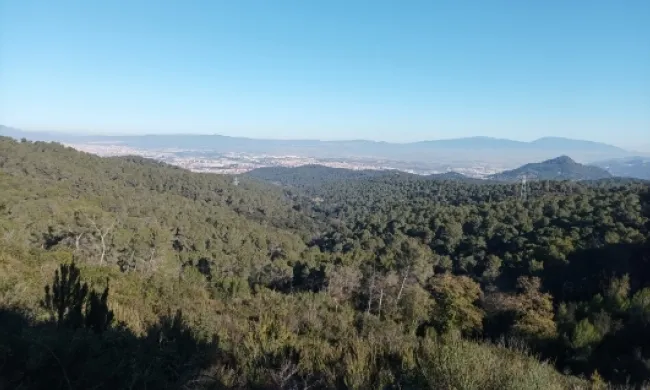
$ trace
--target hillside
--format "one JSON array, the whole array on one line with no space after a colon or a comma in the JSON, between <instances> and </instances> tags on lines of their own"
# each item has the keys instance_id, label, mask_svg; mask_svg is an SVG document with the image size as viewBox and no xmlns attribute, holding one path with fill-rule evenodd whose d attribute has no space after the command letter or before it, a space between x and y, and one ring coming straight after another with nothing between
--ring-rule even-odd
<instances>
[{"instance_id":1,"label":"hillside","mask_svg":"<svg viewBox=\"0 0 650 390\"><path fill-rule=\"evenodd\" d=\"M431 180L438 181L458 181L466 183L485 184L489 181L471 178L456 172L449 172L427 175L420 175L394 170L356 170L341 168L335 168L318 165L307 165L296 167L272 167L255 169L244 174L242 176L299 190L306 194L319 195L329 187L334 187L345 184L350 181L358 181L363 184L373 185L372 183L382 182L417 181Z\"/></svg>"},{"instance_id":2,"label":"hillside","mask_svg":"<svg viewBox=\"0 0 650 390\"><path fill-rule=\"evenodd\" d=\"M506 171L490 176L488 179L506 181L515 181L520 180L525 176L530 179L541 180L597 180L612 177L612 175L605 170L594 166L579 164L567 156L562 156L538 163L530 163L513 170Z\"/></svg>"},{"instance_id":3,"label":"hillside","mask_svg":"<svg viewBox=\"0 0 650 390\"><path fill-rule=\"evenodd\" d=\"M258 168L243 174L243 176L253 178L267 182L279 184L284 186L300 188L316 187L329 182L343 180L353 180L362 178L375 177L390 174L390 171L372 170L354 170L342 168L335 168L318 165L305 165L297 167L272 167Z\"/></svg>"},{"instance_id":4,"label":"hillside","mask_svg":"<svg viewBox=\"0 0 650 390\"><path fill-rule=\"evenodd\" d=\"M130 235L134 232L143 237L156 236L156 242L173 242L175 231L192 238L187 244L197 256L212 257L219 253L238 253L242 250L262 256L272 248L290 253L304 249L302 233L308 237L314 226L310 218L292 209L292 205L281 190L251 182L243 182L238 186L233 185L230 178L213 175L196 174L175 167L138 157L101 158L55 144L37 143L18 143L5 138L0 140L0 172L6 177L1 184L5 192L1 201L7 214L8 227L0 225L18 241L30 242L38 239L33 233L43 234L43 245L54 248L61 243L65 243L95 223L102 229L111 227L113 248L105 254L108 261L118 261L123 252L130 252ZM169 247L151 248L162 257L171 255ZM139 242L133 262L140 262L139 251L149 252ZM248 238L234 240L227 238L234 233ZM20 198L21 191L30 191L33 195L27 198ZM278 241L273 243L267 236L271 231ZM87 242L89 252L97 243ZM243 260L234 256L232 262ZM90 239L86 235L81 241Z\"/></svg>"},{"instance_id":5,"label":"hillside","mask_svg":"<svg viewBox=\"0 0 650 390\"><path fill-rule=\"evenodd\" d=\"M400 173L339 180L350 173L307 166L298 180L310 179L315 171L327 178L306 197L300 189L288 189L243 176L236 186L231 177L195 173L139 157L101 158L55 144L0 139L0 362L0 388L152 388L235 389L351 388L570 389L599 385L603 380L612 384L641 386L650 374L649 306L650 272L647 265L649 200L644 182L532 182L527 202L519 200L517 183L440 180Z\"/></svg>"}]
</instances>

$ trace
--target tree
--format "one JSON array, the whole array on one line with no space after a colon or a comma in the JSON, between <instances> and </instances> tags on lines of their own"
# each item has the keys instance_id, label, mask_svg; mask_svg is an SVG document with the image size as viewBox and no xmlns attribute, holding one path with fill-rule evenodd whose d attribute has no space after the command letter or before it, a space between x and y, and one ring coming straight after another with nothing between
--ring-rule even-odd
<instances>
[{"instance_id":1,"label":"tree","mask_svg":"<svg viewBox=\"0 0 650 390\"><path fill-rule=\"evenodd\" d=\"M586 318L579 322L574 329L571 339L571 347L576 350L584 350L591 347L596 344L602 339L602 335L598 331L594 325ZM588 356L589 352L582 352L582 356Z\"/></svg>"},{"instance_id":2,"label":"tree","mask_svg":"<svg viewBox=\"0 0 650 390\"><path fill-rule=\"evenodd\" d=\"M56 322L58 326L65 326L75 329L83 326L84 322L83 312L88 293L88 287L86 283L82 283L80 277L80 271L73 262L69 264L61 264L59 270L56 269L52 285L45 286L45 297L40 304L51 313L51 318Z\"/></svg>"},{"instance_id":3,"label":"tree","mask_svg":"<svg viewBox=\"0 0 650 390\"><path fill-rule=\"evenodd\" d=\"M82 240L86 237L94 238L97 242L97 247L93 248L95 253L98 252L99 261L99 265L104 265L111 248L109 239L114 229L118 223L117 219L107 213L84 210L77 210L74 214L75 225L74 232L69 233L74 236L75 244L75 251L79 252L81 248Z\"/></svg>"},{"instance_id":4,"label":"tree","mask_svg":"<svg viewBox=\"0 0 650 390\"><path fill-rule=\"evenodd\" d=\"M620 313L625 312L629 306L630 280L627 274L619 278L612 278L608 287L605 292L605 296L606 302L611 312Z\"/></svg>"},{"instance_id":5,"label":"tree","mask_svg":"<svg viewBox=\"0 0 650 390\"><path fill-rule=\"evenodd\" d=\"M106 281L106 287L100 296L95 290L91 290L85 308L85 326L89 329L93 330L96 333L102 333L110 328L114 316L112 311L108 308L108 293L109 295L108 278Z\"/></svg>"},{"instance_id":6,"label":"tree","mask_svg":"<svg viewBox=\"0 0 650 390\"><path fill-rule=\"evenodd\" d=\"M487 282L493 282L497 279L500 274L500 269L502 264L502 260L497 256L493 255L489 255L485 262L485 268L482 274L482 278Z\"/></svg>"},{"instance_id":7,"label":"tree","mask_svg":"<svg viewBox=\"0 0 650 390\"><path fill-rule=\"evenodd\" d=\"M424 323L430 318L434 303L430 293L428 292L418 284L407 285L403 292L402 300L398 302L398 306L401 317L401 321L403 321L408 331L415 331L420 325Z\"/></svg>"},{"instance_id":8,"label":"tree","mask_svg":"<svg viewBox=\"0 0 650 390\"><path fill-rule=\"evenodd\" d=\"M541 286L541 281L539 278L519 277L517 286L521 292L512 300L512 308L515 312L517 316L513 328L515 332L526 337L531 337L538 340L545 340L552 339L556 334L556 326L554 319L553 300L550 294L540 292Z\"/></svg>"},{"instance_id":9,"label":"tree","mask_svg":"<svg viewBox=\"0 0 650 390\"><path fill-rule=\"evenodd\" d=\"M336 301L336 309L338 312L338 308L341 303L352 298L360 286L362 276L361 271L353 267L342 266L338 266L327 273L327 293Z\"/></svg>"},{"instance_id":10,"label":"tree","mask_svg":"<svg viewBox=\"0 0 650 390\"><path fill-rule=\"evenodd\" d=\"M52 319L56 322L58 327L65 327L73 329L84 327L91 329L97 333L102 333L110 327L113 317L113 313L108 307L108 296L109 292L107 279L107 286L101 295L90 289L86 283L82 283L79 270L73 262L69 264L61 264L59 269L55 273L52 285L45 287L45 296L41 303L42 307L49 311Z\"/></svg>"},{"instance_id":11,"label":"tree","mask_svg":"<svg viewBox=\"0 0 650 390\"><path fill-rule=\"evenodd\" d=\"M435 301L433 310L432 321L438 330L443 333L455 328L466 334L471 334L480 332L484 312L477 305L478 302L482 295L479 285L468 277L464 276L455 276L447 274L432 277L429 288Z\"/></svg>"},{"instance_id":12,"label":"tree","mask_svg":"<svg viewBox=\"0 0 650 390\"><path fill-rule=\"evenodd\" d=\"M630 304L630 313L635 320L641 323L646 324L650 324L650 286L635 293L632 298Z\"/></svg>"},{"instance_id":13,"label":"tree","mask_svg":"<svg viewBox=\"0 0 650 390\"><path fill-rule=\"evenodd\" d=\"M399 291L396 300L398 303L402 296L405 287L410 279L414 279L419 283L423 284L429 278L433 271L433 267L427 260L430 251L417 243L414 239L409 239L402 242L400 246L400 251L397 257L397 266L398 270L401 274L401 282Z\"/></svg>"}]
</instances>

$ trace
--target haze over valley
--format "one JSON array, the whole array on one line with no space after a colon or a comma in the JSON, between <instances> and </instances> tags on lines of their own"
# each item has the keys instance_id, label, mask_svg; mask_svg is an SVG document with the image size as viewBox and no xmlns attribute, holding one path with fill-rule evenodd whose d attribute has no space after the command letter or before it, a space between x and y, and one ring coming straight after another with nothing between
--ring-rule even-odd
<instances>
[{"instance_id":1,"label":"haze over valley","mask_svg":"<svg viewBox=\"0 0 650 390\"><path fill-rule=\"evenodd\" d=\"M239 174L263 167L294 167L306 165L319 165L357 170L396 170L423 175L456 172L472 178L482 178L529 163L543 161L565 155L580 163L599 163L603 161L627 159L635 163L644 162L644 158L621 148L602 143L554 137L541 138L531 142L523 142L487 137L475 137L406 143L391 143L359 140L347 141L287 140L255 139L209 135L170 135L114 136L80 135L63 133L27 132L1 125L0 134L19 139L57 141L79 150L103 156L137 155L156 159L194 171L227 174ZM615 169L612 173L617 176L647 178L648 167L641 165L637 170L627 170Z\"/></svg>"}]
</instances>

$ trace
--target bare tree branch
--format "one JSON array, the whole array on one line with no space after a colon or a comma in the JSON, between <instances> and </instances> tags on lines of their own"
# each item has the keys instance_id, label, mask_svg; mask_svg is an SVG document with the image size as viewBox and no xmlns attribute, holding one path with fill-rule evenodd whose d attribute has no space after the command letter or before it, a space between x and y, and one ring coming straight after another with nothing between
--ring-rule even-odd
<instances>
[{"instance_id":1,"label":"bare tree branch","mask_svg":"<svg viewBox=\"0 0 650 390\"><path fill-rule=\"evenodd\" d=\"M113 221L107 228L103 228L98 225L96 221L96 217L90 218L87 217L88 220L93 227L100 238L101 246L100 265L103 265L105 258L107 250L106 243L106 239L116 224L116 221Z\"/></svg>"}]
</instances>

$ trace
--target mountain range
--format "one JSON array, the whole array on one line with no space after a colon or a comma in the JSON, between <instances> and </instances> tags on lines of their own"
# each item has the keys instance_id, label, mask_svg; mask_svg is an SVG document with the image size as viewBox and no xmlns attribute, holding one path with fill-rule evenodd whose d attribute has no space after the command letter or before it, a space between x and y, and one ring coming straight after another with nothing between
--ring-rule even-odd
<instances>
[{"instance_id":1,"label":"mountain range","mask_svg":"<svg viewBox=\"0 0 650 390\"><path fill-rule=\"evenodd\" d=\"M498 164L508 169L535 160L539 161L553 158L559 155L569 155L578 162L591 162L633 156L630 152L612 145L589 141L555 137L545 137L529 142L487 137L476 137L423 141L408 143L395 143L360 140L339 141L255 139L217 135L171 134L159 135L110 136L94 135L74 135L61 133L31 132L0 126L0 135L33 140L54 141L70 143L109 143L144 149L163 149L207 151L218 153L235 152L256 154L291 155L324 158L364 157L388 159L402 161L441 162L478 161Z\"/></svg>"}]
</instances>

